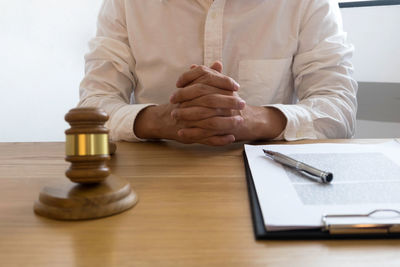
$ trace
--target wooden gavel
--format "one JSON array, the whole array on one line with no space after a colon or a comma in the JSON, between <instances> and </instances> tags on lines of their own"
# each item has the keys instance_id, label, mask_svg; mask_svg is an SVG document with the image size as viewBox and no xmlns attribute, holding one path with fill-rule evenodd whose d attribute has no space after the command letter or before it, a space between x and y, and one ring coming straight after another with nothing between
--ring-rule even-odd
<instances>
[{"instance_id":1,"label":"wooden gavel","mask_svg":"<svg viewBox=\"0 0 400 267\"><path fill-rule=\"evenodd\" d=\"M108 134L109 130L103 125L108 119L108 115L102 110L95 108L76 108L70 110L65 116L65 120L70 124L71 128L65 131L66 137L66 161L71 162L71 165L66 172L66 176L72 181L78 183L96 183L104 181L111 172L106 163L110 158L110 154L114 154L116 148L115 144L109 142Z\"/></svg>"},{"instance_id":2,"label":"wooden gavel","mask_svg":"<svg viewBox=\"0 0 400 267\"><path fill-rule=\"evenodd\" d=\"M135 205L138 201L138 197L127 180L112 174L110 172L107 162L116 149L116 145L109 142L108 134L109 130L103 125L108 119L108 115L102 110L95 108L76 108L69 111L65 116L65 120L70 123L71 128L66 130L66 148L65 146L66 155L65 160L71 163L65 174L74 184L64 179L59 179L55 185L42 188L38 199L34 204L34 211L39 215L54 219L67 220L78 220L99 218L116 214L127 210Z\"/></svg>"}]
</instances>

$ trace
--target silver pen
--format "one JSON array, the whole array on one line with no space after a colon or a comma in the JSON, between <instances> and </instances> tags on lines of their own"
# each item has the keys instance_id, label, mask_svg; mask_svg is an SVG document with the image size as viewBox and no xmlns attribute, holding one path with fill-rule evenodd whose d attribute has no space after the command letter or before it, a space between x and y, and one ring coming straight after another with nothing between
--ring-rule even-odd
<instances>
[{"instance_id":1,"label":"silver pen","mask_svg":"<svg viewBox=\"0 0 400 267\"><path fill-rule=\"evenodd\" d=\"M273 151L263 149L264 154L273 160L284 165L292 168L304 174L308 177L322 183L330 183L333 179L333 175L331 172L327 172L323 171L311 166L304 163L296 160L285 155L281 153Z\"/></svg>"}]
</instances>

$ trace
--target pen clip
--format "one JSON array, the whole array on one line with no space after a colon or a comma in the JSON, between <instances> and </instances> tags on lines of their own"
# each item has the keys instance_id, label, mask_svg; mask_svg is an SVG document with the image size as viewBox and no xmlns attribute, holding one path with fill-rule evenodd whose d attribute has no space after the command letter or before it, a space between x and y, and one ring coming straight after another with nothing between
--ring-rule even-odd
<instances>
[{"instance_id":1,"label":"pen clip","mask_svg":"<svg viewBox=\"0 0 400 267\"><path fill-rule=\"evenodd\" d=\"M377 209L365 214L338 214L324 215L322 216L323 230L327 231L331 234L379 234L400 233L400 213L398 210L390 209ZM399 223L387 222L381 221L385 219L395 219L399 221ZM380 217L378 213L391 213L393 216Z\"/></svg>"}]
</instances>

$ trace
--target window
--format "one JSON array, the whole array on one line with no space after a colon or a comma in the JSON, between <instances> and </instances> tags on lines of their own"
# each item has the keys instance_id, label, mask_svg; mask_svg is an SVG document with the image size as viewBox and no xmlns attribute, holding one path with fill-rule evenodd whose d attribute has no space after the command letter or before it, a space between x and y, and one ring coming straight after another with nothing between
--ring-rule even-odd
<instances>
[{"instance_id":1,"label":"window","mask_svg":"<svg viewBox=\"0 0 400 267\"><path fill-rule=\"evenodd\" d=\"M339 6L342 8L356 7L371 6L391 5L400 5L400 0L339 0Z\"/></svg>"}]
</instances>

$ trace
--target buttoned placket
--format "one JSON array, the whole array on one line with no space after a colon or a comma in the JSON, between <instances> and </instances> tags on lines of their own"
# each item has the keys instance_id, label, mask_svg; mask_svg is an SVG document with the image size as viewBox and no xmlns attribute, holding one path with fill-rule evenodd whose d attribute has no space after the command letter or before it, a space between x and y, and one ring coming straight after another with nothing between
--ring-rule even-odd
<instances>
[{"instance_id":1,"label":"buttoned placket","mask_svg":"<svg viewBox=\"0 0 400 267\"><path fill-rule=\"evenodd\" d=\"M208 10L205 24L204 39L204 66L211 66L211 64L218 60L222 62L223 35L223 17L225 4L226 0L214 0L209 9Z\"/></svg>"},{"instance_id":2,"label":"buttoned placket","mask_svg":"<svg viewBox=\"0 0 400 267\"><path fill-rule=\"evenodd\" d=\"M213 0L195 0L200 4L198 5L202 6L207 12L208 10L212 4L213 2Z\"/></svg>"}]
</instances>

